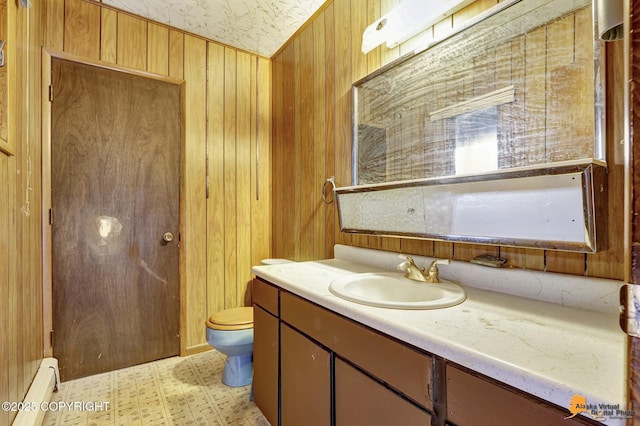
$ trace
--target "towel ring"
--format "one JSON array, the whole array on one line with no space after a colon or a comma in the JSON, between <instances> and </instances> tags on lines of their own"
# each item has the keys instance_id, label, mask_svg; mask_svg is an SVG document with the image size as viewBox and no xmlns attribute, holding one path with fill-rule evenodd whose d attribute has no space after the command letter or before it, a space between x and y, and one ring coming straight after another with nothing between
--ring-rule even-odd
<instances>
[{"instance_id":1,"label":"towel ring","mask_svg":"<svg viewBox=\"0 0 640 426\"><path fill-rule=\"evenodd\" d=\"M337 189L336 188L335 182L334 180L334 176L330 176L332 177L326 179L322 187L322 199L325 204L330 204L334 202L335 196L335 195L329 200L327 200L326 193L326 188L329 183L331 184L333 190Z\"/></svg>"}]
</instances>

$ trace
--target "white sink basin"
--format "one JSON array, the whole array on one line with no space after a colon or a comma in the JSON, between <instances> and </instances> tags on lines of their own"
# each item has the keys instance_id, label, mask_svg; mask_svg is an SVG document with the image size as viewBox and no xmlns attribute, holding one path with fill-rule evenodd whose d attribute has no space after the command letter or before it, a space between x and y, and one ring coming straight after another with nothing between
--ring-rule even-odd
<instances>
[{"instance_id":1,"label":"white sink basin","mask_svg":"<svg viewBox=\"0 0 640 426\"><path fill-rule=\"evenodd\" d=\"M419 282L405 278L403 273L390 272L388 273L364 273L344 276L336 279L330 284L329 289L333 294L346 300L365 305L398 309L435 309L453 306L463 302L466 297L464 289L459 285L445 281L435 284Z\"/></svg>"}]
</instances>

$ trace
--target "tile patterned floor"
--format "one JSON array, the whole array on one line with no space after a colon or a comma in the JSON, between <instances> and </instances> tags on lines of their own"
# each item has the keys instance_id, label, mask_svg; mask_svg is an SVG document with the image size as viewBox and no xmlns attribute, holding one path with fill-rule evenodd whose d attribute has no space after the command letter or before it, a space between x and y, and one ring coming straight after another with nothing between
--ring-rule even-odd
<instances>
[{"instance_id":1,"label":"tile patterned floor","mask_svg":"<svg viewBox=\"0 0 640 426\"><path fill-rule=\"evenodd\" d=\"M233 388L225 386L220 380L225 356L213 350L184 358L176 357L61 383L58 392L53 394L51 401L59 403L73 403L84 402L85 409L62 409L47 412L43 426L79 426L126 425L157 426L161 425L254 426L268 426L269 424L250 398L250 386ZM92 403L108 402L108 409L88 411Z\"/></svg>"}]
</instances>

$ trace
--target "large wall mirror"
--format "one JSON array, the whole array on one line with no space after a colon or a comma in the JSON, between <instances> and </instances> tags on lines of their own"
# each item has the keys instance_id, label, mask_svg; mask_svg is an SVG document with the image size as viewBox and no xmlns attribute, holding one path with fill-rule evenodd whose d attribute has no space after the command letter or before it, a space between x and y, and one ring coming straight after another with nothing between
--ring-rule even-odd
<instances>
[{"instance_id":1,"label":"large wall mirror","mask_svg":"<svg viewBox=\"0 0 640 426\"><path fill-rule=\"evenodd\" d=\"M430 198L439 198L438 185L455 184L464 194L465 182L491 181L490 190L498 203L513 186L513 182L501 190L506 179L532 176L531 182L551 183L535 176L556 174L552 169L565 170L567 166L575 173L575 165L591 177L594 169L606 168L603 126L604 108L603 80L599 43L594 36L591 0L512 0L503 2L441 40L434 40L422 50L399 59L354 84L353 169L353 187L338 189L339 207L352 206L349 211L340 211L340 220L355 216L353 207L366 203L367 196L355 203L345 200L348 194L383 191L392 211L407 195L395 190L402 187L430 186ZM584 186L594 184L593 178L584 178L575 190L574 198L583 202L574 208L578 215L566 220L581 224L574 236L565 241L538 242L535 231L522 240L516 235L495 235L491 228L458 234L422 226L434 214L427 204L419 226L387 232L374 215L358 224L340 222L343 231L479 242L491 242L528 246L535 240L538 247L586 251L596 251L595 234L585 238L586 230L595 229L597 217L587 211L602 195L601 182L595 182L600 190ZM544 204L544 187L534 191ZM483 203L492 203L484 187ZM399 223L409 218L396 211ZM555 222L562 229L562 222L549 218L548 222ZM525 199L528 193L524 190L518 197ZM550 229L543 229L540 234L547 236ZM385 210L378 201L377 212ZM460 203L458 198L447 209ZM416 208L408 207L414 216Z\"/></svg>"}]
</instances>

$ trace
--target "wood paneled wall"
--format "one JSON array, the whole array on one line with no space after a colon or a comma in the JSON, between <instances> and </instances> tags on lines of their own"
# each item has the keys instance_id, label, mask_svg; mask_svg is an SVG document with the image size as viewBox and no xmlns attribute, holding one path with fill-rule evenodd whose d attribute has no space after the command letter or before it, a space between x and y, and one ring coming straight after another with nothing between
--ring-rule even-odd
<instances>
[{"instance_id":1,"label":"wood paneled wall","mask_svg":"<svg viewBox=\"0 0 640 426\"><path fill-rule=\"evenodd\" d=\"M271 130L270 93L271 65L268 59L238 50L88 1L80 0L48 0L47 4L45 47L89 60L184 80L184 133L182 175L182 215L181 245L182 249L181 354L207 349L204 323L207 317L218 310L247 304L251 267L270 255L271 226L270 145Z\"/></svg>"},{"instance_id":2,"label":"wood paneled wall","mask_svg":"<svg viewBox=\"0 0 640 426\"><path fill-rule=\"evenodd\" d=\"M623 147L620 143L623 128L622 105L622 58L621 41L607 45L607 155L609 167L608 224L609 248L596 254L585 254L494 246L343 234L339 231L334 204L325 206L321 199L321 190L324 179L335 175L338 187L351 185L352 108L350 91L352 83L429 40L497 4L498 0L479 0L394 49L381 46L364 56L360 50L362 33L365 27L397 5L399 0L334 0L279 51L273 58L273 256L304 260L332 257L335 243L468 261L477 255L486 253L506 258L512 267L523 268L616 279L623 279L624 239L623 220Z\"/></svg>"},{"instance_id":3,"label":"wood paneled wall","mask_svg":"<svg viewBox=\"0 0 640 426\"><path fill-rule=\"evenodd\" d=\"M40 166L40 50L42 35L42 2L33 2L31 9L22 9L16 2L8 1L5 6L8 17L7 53L8 85L8 107L6 112L7 136L15 150L13 156L0 152L0 299L3 307L0 312L0 401L21 401L26 393L42 359L43 353L42 314L42 260L40 239L41 235ZM1 410L0 415L0 425L9 425L17 413ZM3 10L0 16L7 16Z\"/></svg>"}]
</instances>

